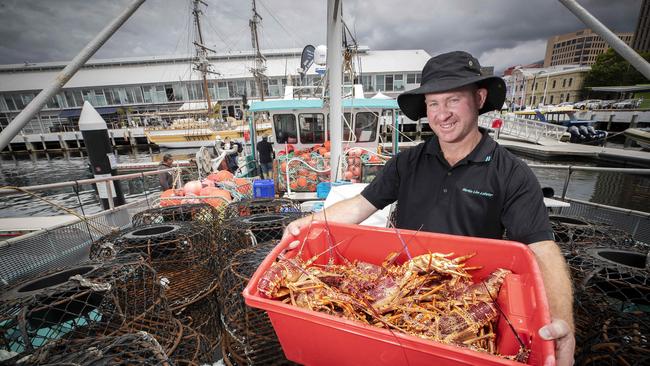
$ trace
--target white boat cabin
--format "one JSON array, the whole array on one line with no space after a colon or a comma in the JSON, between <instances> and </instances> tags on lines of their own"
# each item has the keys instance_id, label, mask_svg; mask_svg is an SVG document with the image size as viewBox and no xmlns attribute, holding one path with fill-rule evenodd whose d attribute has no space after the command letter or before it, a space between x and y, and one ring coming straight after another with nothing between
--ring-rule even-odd
<instances>
[{"instance_id":1,"label":"white boat cabin","mask_svg":"<svg viewBox=\"0 0 650 366\"><path fill-rule=\"evenodd\" d=\"M257 119L261 113L266 114L265 118L269 118L272 126L272 138L274 142L274 150L277 152L285 149L287 145L291 145L297 150L308 149L329 139L329 116L328 109L321 99L279 99L281 100L253 101L249 110L254 113L253 120ZM343 148L355 146L371 149L376 149L379 143L379 135L380 126L384 124L392 124L398 109L397 100L389 99L345 98L342 105L343 115Z\"/></svg>"}]
</instances>

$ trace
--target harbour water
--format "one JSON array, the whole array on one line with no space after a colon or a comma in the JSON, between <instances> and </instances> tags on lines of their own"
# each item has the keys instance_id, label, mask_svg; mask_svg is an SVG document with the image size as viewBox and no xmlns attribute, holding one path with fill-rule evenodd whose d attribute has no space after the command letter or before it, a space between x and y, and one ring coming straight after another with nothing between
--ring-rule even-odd
<instances>
[{"instance_id":1,"label":"harbour water","mask_svg":"<svg viewBox=\"0 0 650 366\"><path fill-rule=\"evenodd\" d=\"M66 154L44 154L0 155L0 186L26 186L92 178L86 157L78 152ZM566 197L642 211L650 211L650 176L635 175L605 172L576 171L571 174L571 182ZM71 188L37 193L38 198L23 194L2 197L0 201L0 217L14 217L43 216L65 213L62 206L80 213L91 214L101 210L93 186L85 185L76 190ZM162 150L156 151L127 149L118 151L117 158L118 163L159 161L164 153L170 152L178 159L187 159L193 155L194 150ZM158 180L156 176L122 182L122 189L127 198L143 197L153 191L159 190ZM561 195L567 173L565 170L534 168L533 170L538 178L542 187L552 187L557 195ZM565 160L555 162L543 161L522 157L527 162L533 164L550 164L598 166L590 162Z\"/></svg>"}]
</instances>

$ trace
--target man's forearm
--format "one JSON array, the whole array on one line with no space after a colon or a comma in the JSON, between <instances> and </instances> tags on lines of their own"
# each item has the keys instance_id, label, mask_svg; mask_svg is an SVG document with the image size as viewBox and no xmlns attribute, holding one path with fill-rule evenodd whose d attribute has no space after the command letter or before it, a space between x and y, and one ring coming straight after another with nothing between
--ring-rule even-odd
<instances>
[{"instance_id":1,"label":"man's forearm","mask_svg":"<svg viewBox=\"0 0 650 366\"><path fill-rule=\"evenodd\" d=\"M561 319L567 322L573 331L574 327L573 320L573 296L570 276L566 262L557 245L552 241L544 241L528 245L534 253L541 271L552 317L557 319Z\"/></svg>"}]
</instances>

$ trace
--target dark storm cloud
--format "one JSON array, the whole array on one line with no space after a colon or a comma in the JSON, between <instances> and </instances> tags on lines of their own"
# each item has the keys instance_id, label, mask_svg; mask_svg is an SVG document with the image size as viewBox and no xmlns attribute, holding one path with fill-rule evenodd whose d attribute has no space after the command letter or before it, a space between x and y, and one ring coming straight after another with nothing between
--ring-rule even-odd
<instances>
[{"instance_id":1,"label":"dark storm cloud","mask_svg":"<svg viewBox=\"0 0 650 366\"><path fill-rule=\"evenodd\" d=\"M577 30L586 27L557 0L436 0L402 0L398 1L344 0L344 18L360 44L376 49L424 49L433 54L456 49L467 50L478 56L482 63L493 65L499 70L511 65L532 62L543 58L548 37ZM102 1L66 0L0 0L0 64L69 60L114 17L131 2L126 0ZM192 52L193 25L190 0L148 0L124 26L100 50L94 58L187 54ZM308 44L325 44L325 23L326 1L257 0L257 8L262 17L261 40L263 48L298 48ZM251 50L249 24L251 1L208 1L203 24L205 44L221 52ZM581 0L581 4L614 31L633 32L636 25L641 0Z\"/></svg>"}]
</instances>

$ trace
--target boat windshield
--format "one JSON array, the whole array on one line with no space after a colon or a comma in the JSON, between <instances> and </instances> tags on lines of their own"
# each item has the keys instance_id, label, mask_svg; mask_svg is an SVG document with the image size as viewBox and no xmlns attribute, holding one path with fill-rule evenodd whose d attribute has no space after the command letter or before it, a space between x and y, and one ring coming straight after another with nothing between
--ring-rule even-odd
<instances>
[{"instance_id":1,"label":"boat windshield","mask_svg":"<svg viewBox=\"0 0 650 366\"><path fill-rule=\"evenodd\" d=\"M375 140L377 131L378 117L375 113L369 112L361 112L356 114L355 123L354 125L355 129L355 134L357 142L370 142Z\"/></svg>"},{"instance_id":2,"label":"boat windshield","mask_svg":"<svg viewBox=\"0 0 650 366\"><path fill-rule=\"evenodd\" d=\"M274 122L274 127L276 135L276 141L281 144L286 143L297 143L297 132L296 119L293 114L277 114L273 116Z\"/></svg>"},{"instance_id":3,"label":"boat windshield","mask_svg":"<svg viewBox=\"0 0 650 366\"><path fill-rule=\"evenodd\" d=\"M325 140L325 132L326 128L324 115L321 113L299 113L300 139L300 143L323 143Z\"/></svg>"}]
</instances>

